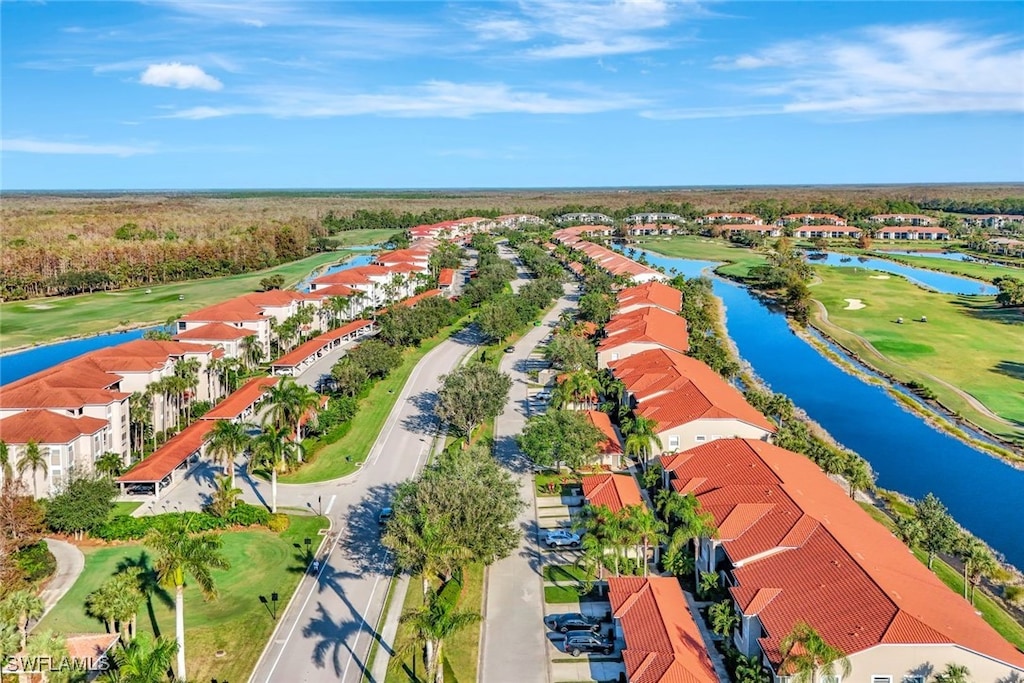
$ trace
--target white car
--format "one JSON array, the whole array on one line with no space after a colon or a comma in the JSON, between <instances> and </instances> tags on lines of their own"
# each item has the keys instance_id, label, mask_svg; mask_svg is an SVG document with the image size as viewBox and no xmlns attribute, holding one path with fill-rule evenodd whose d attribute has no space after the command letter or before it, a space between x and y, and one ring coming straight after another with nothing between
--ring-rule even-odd
<instances>
[{"instance_id":1,"label":"white car","mask_svg":"<svg viewBox=\"0 0 1024 683\"><path fill-rule=\"evenodd\" d=\"M554 530L546 533L543 539L544 544L550 548L563 547L575 548L580 546L581 542L581 538L579 534L566 530Z\"/></svg>"}]
</instances>

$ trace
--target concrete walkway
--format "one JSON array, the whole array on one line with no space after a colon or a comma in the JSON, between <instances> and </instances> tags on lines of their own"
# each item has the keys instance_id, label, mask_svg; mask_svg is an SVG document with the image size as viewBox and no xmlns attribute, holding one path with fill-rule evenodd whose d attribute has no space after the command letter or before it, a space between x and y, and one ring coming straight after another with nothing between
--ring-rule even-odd
<instances>
[{"instance_id":1,"label":"concrete walkway","mask_svg":"<svg viewBox=\"0 0 1024 683\"><path fill-rule=\"evenodd\" d=\"M74 545L54 538L45 538L48 548L55 558L56 562L56 572L47 584L40 596L44 604L44 617L64 595L68 592L84 569L85 558L82 552Z\"/></svg>"}]
</instances>

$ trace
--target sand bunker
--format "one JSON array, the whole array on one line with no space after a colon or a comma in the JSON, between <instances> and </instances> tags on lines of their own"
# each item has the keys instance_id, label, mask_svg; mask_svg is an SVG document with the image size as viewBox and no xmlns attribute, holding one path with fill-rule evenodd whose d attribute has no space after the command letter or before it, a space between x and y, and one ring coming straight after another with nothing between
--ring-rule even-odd
<instances>
[{"instance_id":1,"label":"sand bunker","mask_svg":"<svg viewBox=\"0 0 1024 683\"><path fill-rule=\"evenodd\" d=\"M890 275L872 275L868 277L871 279L877 279L881 280L890 279Z\"/></svg>"},{"instance_id":2,"label":"sand bunker","mask_svg":"<svg viewBox=\"0 0 1024 683\"><path fill-rule=\"evenodd\" d=\"M48 304L27 304L25 307L38 310L45 310L54 308L54 305Z\"/></svg>"},{"instance_id":3,"label":"sand bunker","mask_svg":"<svg viewBox=\"0 0 1024 683\"><path fill-rule=\"evenodd\" d=\"M848 303L844 310L858 310L862 309L866 307L862 300L858 299L852 299L848 298L843 300Z\"/></svg>"}]
</instances>

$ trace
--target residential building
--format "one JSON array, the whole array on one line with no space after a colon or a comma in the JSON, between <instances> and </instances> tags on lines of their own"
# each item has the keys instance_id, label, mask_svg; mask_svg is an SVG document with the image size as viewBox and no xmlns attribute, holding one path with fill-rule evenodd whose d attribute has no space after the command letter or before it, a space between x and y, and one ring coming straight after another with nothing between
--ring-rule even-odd
<instances>
[{"instance_id":1,"label":"residential building","mask_svg":"<svg viewBox=\"0 0 1024 683\"><path fill-rule=\"evenodd\" d=\"M963 217L963 222L965 226L972 227L981 227L993 229L1001 229L1011 224L1024 224L1024 215L990 214L985 215L972 215Z\"/></svg>"},{"instance_id":2,"label":"residential building","mask_svg":"<svg viewBox=\"0 0 1024 683\"><path fill-rule=\"evenodd\" d=\"M647 350L661 349L684 353L689 349L687 326L686 320L677 314L668 312L656 306L652 306L614 315L604 328L605 337L599 341L597 348L597 368L602 369L608 367L609 363L630 357Z\"/></svg>"},{"instance_id":3,"label":"residential building","mask_svg":"<svg viewBox=\"0 0 1024 683\"><path fill-rule=\"evenodd\" d=\"M614 219L604 214L600 213L581 212L579 213L571 213L559 216L555 222L562 223L601 224L610 225L614 224Z\"/></svg>"},{"instance_id":4,"label":"residential building","mask_svg":"<svg viewBox=\"0 0 1024 683\"><path fill-rule=\"evenodd\" d=\"M617 512L628 506L643 506L644 504L639 487L634 477L629 474L618 474L604 473L583 476L581 480L583 495L587 503L593 506L603 506L608 508L613 512Z\"/></svg>"},{"instance_id":5,"label":"residential building","mask_svg":"<svg viewBox=\"0 0 1024 683\"><path fill-rule=\"evenodd\" d=\"M821 213L796 213L784 215L780 221L784 224L799 223L806 226L813 225L822 225L845 226L847 223L845 219L835 214Z\"/></svg>"},{"instance_id":6,"label":"residential building","mask_svg":"<svg viewBox=\"0 0 1024 683\"><path fill-rule=\"evenodd\" d=\"M911 227L906 228L902 227L888 227L880 229L876 233L876 238L881 239L912 240L950 240L949 232L946 228L938 227L917 228Z\"/></svg>"},{"instance_id":7,"label":"residential building","mask_svg":"<svg viewBox=\"0 0 1024 683\"><path fill-rule=\"evenodd\" d=\"M648 212L642 213L634 214L624 219L624 223L634 225L660 223L681 223L685 221L684 217L678 214L662 212Z\"/></svg>"},{"instance_id":8,"label":"residential building","mask_svg":"<svg viewBox=\"0 0 1024 683\"><path fill-rule=\"evenodd\" d=\"M211 322L175 334L173 339L177 341L215 346L222 349L228 358L242 358L244 354L244 339L256 336L257 332L251 329L236 326L221 322Z\"/></svg>"},{"instance_id":9,"label":"residential building","mask_svg":"<svg viewBox=\"0 0 1024 683\"><path fill-rule=\"evenodd\" d=\"M623 452L622 438L618 431L611 421L607 413L597 410L587 410L583 412L592 424L603 433L604 438L598 445L599 458L598 463L603 466L618 467L621 463Z\"/></svg>"},{"instance_id":10,"label":"residential building","mask_svg":"<svg viewBox=\"0 0 1024 683\"><path fill-rule=\"evenodd\" d=\"M106 446L111 440L111 426L107 420L95 417L82 416L77 418L64 414L43 409L34 409L20 412L0 420L0 440L7 444L9 462L15 478L23 482L29 492L50 496L60 491L72 470L85 474L94 473L94 462L108 450ZM30 469L20 472L17 467L30 443L36 443L45 460L44 467L34 471Z\"/></svg>"},{"instance_id":11,"label":"residential building","mask_svg":"<svg viewBox=\"0 0 1024 683\"><path fill-rule=\"evenodd\" d=\"M658 281L653 281L643 284L623 289L618 292L616 313L623 314L647 307L656 307L669 313L678 314L682 309L682 294L680 290Z\"/></svg>"},{"instance_id":12,"label":"residential building","mask_svg":"<svg viewBox=\"0 0 1024 683\"><path fill-rule=\"evenodd\" d=\"M997 254L1015 256L1024 256L1024 241L1010 238L992 238L987 240L987 244L990 251Z\"/></svg>"},{"instance_id":13,"label":"residential building","mask_svg":"<svg viewBox=\"0 0 1024 683\"><path fill-rule=\"evenodd\" d=\"M783 233L782 229L776 225L763 225L759 223L757 224L715 224L711 230L732 236L733 233L751 233L760 235L766 237L780 237Z\"/></svg>"},{"instance_id":14,"label":"residential building","mask_svg":"<svg viewBox=\"0 0 1024 683\"><path fill-rule=\"evenodd\" d=\"M738 224L746 224L763 225L763 219L756 215L747 213L709 213L701 218L698 222L705 224L727 224L731 223Z\"/></svg>"},{"instance_id":15,"label":"residential building","mask_svg":"<svg viewBox=\"0 0 1024 683\"><path fill-rule=\"evenodd\" d=\"M856 239L862 236L862 229L853 226L818 224L816 225L807 225L800 227L794 229L794 236L798 238L808 239L821 238L849 238Z\"/></svg>"},{"instance_id":16,"label":"residential building","mask_svg":"<svg viewBox=\"0 0 1024 683\"><path fill-rule=\"evenodd\" d=\"M642 223L640 224L631 225L624 230L628 235L634 236L672 235L679 229L676 225L668 223Z\"/></svg>"},{"instance_id":17,"label":"residential building","mask_svg":"<svg viewBox=\"0 0 1024 683\"><path fill-rule=\"evenodd\" d=\"M529 214L509 214L499 216L493 220L494 226L502 228L517 228L526 225L541 225L545 223L545 220L537 216Z\"/></svg>"},{"instance_id":18,"label":"residential building","mask_svg":"<svg viewBox=\"0 0 1024 683\"><path fill-rule=\"evenodd\" d=\"M918 227L923 226L931 226L935 224L935 219L927 215L915 214L878 214L870 216L870 220L887 225L909 225Z\"/></svg>"}]
</instances>

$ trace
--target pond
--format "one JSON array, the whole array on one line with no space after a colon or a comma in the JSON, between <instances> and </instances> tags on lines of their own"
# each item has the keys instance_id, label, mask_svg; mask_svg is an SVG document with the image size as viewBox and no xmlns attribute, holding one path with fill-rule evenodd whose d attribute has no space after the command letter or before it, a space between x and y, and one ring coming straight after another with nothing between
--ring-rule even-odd
<instances>
[{"instance_id":1,"label":"pond","mask_svg":"<svg viewBox=\"0 0 1024 683\"><path fill-rule=\"evenodd\" d=\"M878 485L919 499L930 491L940 498L960 524L984 540L1016 566L1024 568L1024 536L1014 515L1007 513L1008 507L1024 489L1024 472L927 425L921 418L901 407L883 388L867 383L841 370L790 330L784 315L763 303L745 288L716 276L713 289L726 305L727 330L742 357L773 390L787 395L841 443L862 455L876 472ZM693 277L714 263L665 257L646 251L649 263Z\"/></svg>"},{"instance_id":2,"label":"pond","mask_svg":"<svg viewBox=\"0 0 1024 683\"><path fill-rule=\"evenodd\" d=\"M998 293L998 287L979 280L908 266L884 259L865 257L852 257L848 255L830 252L813 252L814 258L808 257L811 264L843 267L864 268L903 276L909 280L924 287L946 294L983 295L993 295Z\"/></svg>"}]
</instances>

